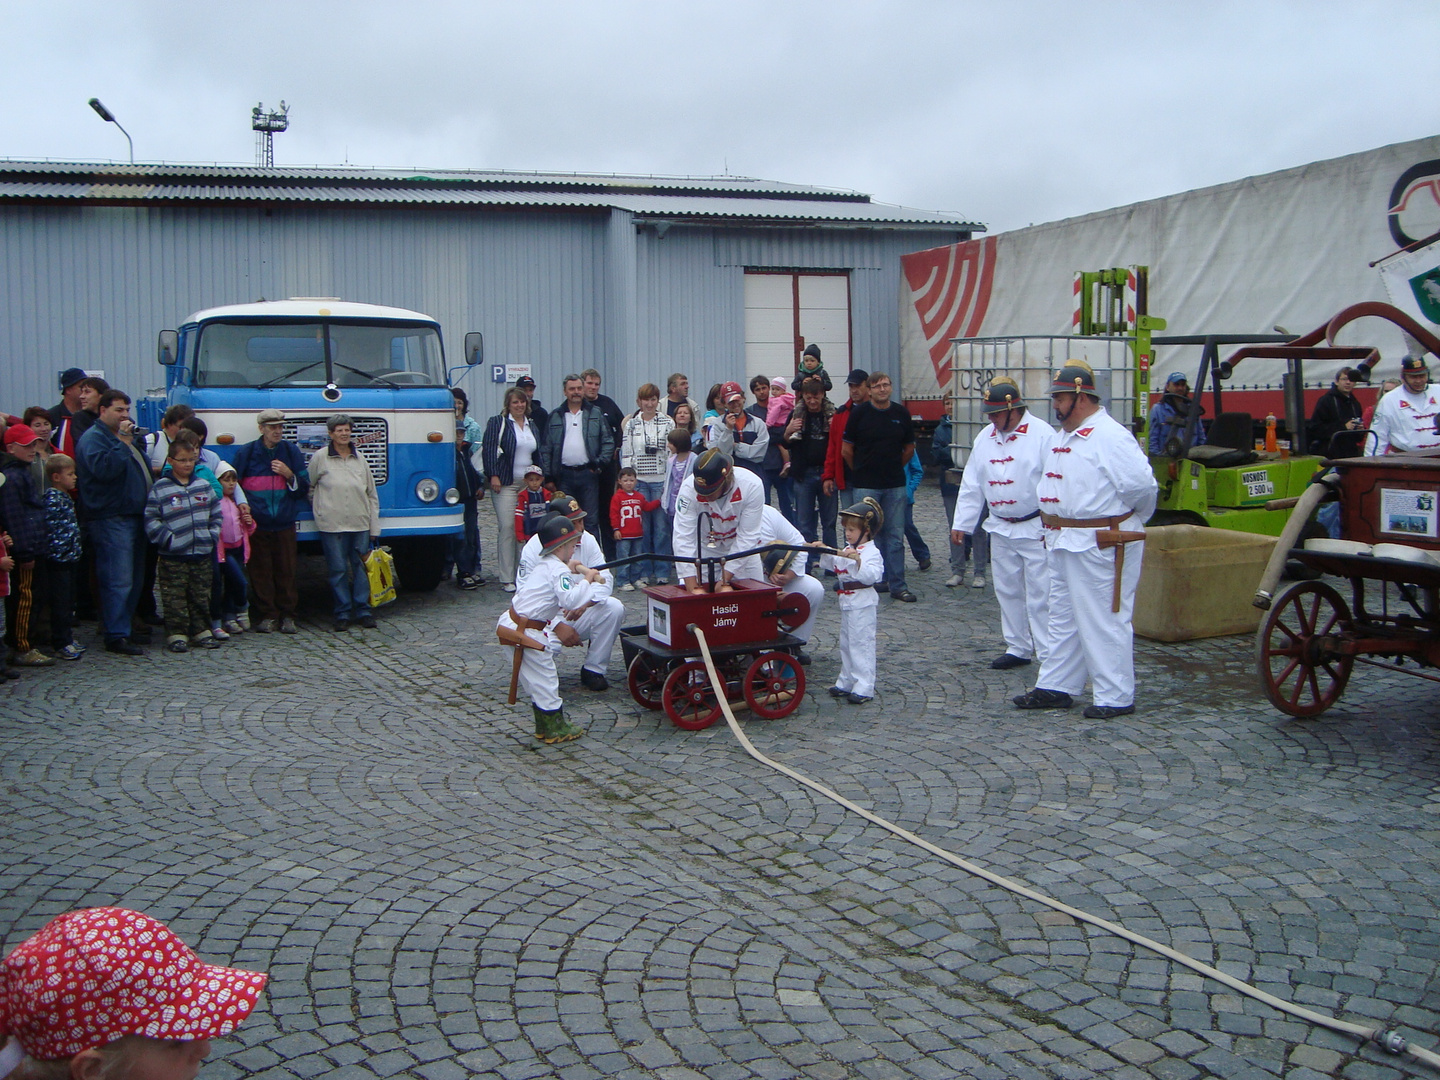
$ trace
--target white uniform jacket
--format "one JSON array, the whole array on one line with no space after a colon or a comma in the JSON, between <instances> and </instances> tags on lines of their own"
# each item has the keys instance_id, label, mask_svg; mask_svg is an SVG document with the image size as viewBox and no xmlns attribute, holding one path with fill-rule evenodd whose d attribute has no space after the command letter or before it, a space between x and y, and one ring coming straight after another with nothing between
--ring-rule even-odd
<instances>
[{"instance_id":1,"label":"white uniform jacket","mask_svg":"<svg viewBox=\"0 0 1440 1080\"><path fill-rule=\"evenodd\" d=\"M762 534L760 544L776 543L799 546L804 546L806 542L802 534L774 506L764 505L763 510ZM805 574L808 563L808 554L798 551L790 568L797 575Z\"/></svg>"},{"instance_id":2,"label":"white uniform jacket","mask_svg":"<svg viewBox=\"0 0 1440 1080\"><path fill-rule=\"evenodd\" d=\"M762 544L765 499L763 483L759 476L743 467L733 470L733 488L722 500L701 503L696 494L693 474L683 482L676 500L673 524L673 550L676 557L684 559L718 555L755 548ZM726 565L732 576L762 580L763 572L760 556L754 555ZM676 570L681 579L698 574L694 563L679 563Z\"/></svg>"},{"instance_id":3,"label":"white uniform jacket","mask_svg":"<svg viewBox=\"0 0 1440 1080\"><path fill-rule=\"evenodd\" d=\"M1069 519L1094 519L1125 515L1119 527L1128 531L1143 531L1143 524L1155 511L1158 487L1149 461L1132 434L1101 408L1074 432L1059 431L1046 456L1048 461L1037 485L1037 499L1041 512ZM1044 530L1046 548L1073 551L1085 551L1098 548L1095 528L1067 528Z\"/></svg>"},{"instance_id":4,"label":"white uniform jacket","mask_svg":"<svg viewBox=\"0 0 1440 1080\"><path fill-rule=\"evenodd\" d=\"M538 534L530 536L521 550L516 573L517 588L543 559L541 554L542 546ZM605 563L602 547L589 530L583 533L575 555L583 565L593 568ZM595 591L588 595L587 599L598 601L610 596L613 589L613 576L609 570L601 571L601 581L592 587ZM517 607L517 613L526 614Z\"/></svg>"},{"instance_id":5,"label":"white uniform jacket","mask_svg":"<svg viewBox=\"0 0 1440 1080\"><path fill-rule=\"evenodd\" d=\"M990 514L984 525L987 532L1013 538L1039 539L1043 531L1038 516L1022 521L1017 520L1036 513L1039 508L1036 490L1056 439L1055 429L1026 409L1019 425L1010 433L999 433L993 424L984 428L976 439L964 469L951 529L973 534L985 504L989 504Z\"/></svg>"},{"instance_id":6,"label":"white uniform jacket","mask_svg":"<svg viewBox=\"0 0 1440 1080\"><path fill-rule=\"evenodd\" d=\"M878 545L872 541L865 541L857 550L860 557L858 562L850 558L827 554L821 555L821 567L836 572L836 584L839 595L838 602L842 612L853 608L877 606L879 601L875 588L863 588L847 592L854 585L875 585L884 575L884 561Z\"/></svg>"},{"instance_id":7,"label":"white uniform jacket","mask_svg":"<svg viewBox=\"0 0 1440 1080\"><path fill-rule=\"evenodd\" d=\"M1419 394L1412 393L1403 384L1384 395L1377 404L1371 426L1375 439L1367 437L1365 453L1369 456L1408 452L1440 447L1440 435L1435 432L1435 420L1440 411L1440 393L1432 382Z\"/></svg>"},{"instance_id":8,"label":"white uniform jacket","mask_svg":"<svg viewBox=\"0 0 1440 1080\"><path fill-rule=\"evenodd\" d=\"M552 631L563 612L603 598L601 584L588 582L583 576L571 573L566 565L553 555L540 558L517 587L510 606L521 617L547 623L544 631L529 631L542 634L548 651L557 652L563 647ZM503 621L510 623L508 610L500 615Z\"/></svg>"}]
</instances>

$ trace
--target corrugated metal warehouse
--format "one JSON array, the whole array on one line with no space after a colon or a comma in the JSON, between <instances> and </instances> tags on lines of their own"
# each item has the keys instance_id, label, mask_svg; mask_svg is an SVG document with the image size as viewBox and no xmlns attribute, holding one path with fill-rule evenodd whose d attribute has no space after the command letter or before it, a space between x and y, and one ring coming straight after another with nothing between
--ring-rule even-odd
<instances>
[{"instance_id":1,"label":"corrugated metal warehouse","mask_svg":"<svg viewBox=\"0 0 1440 1080\"><path fill-rule=\"evenodd\" d=\"M491 365L531 364L546 405L560 402L559 378L591 365L605 375L605 390L628 408L637 385L684 370L698 398L712 382L754 374L790 374L803 341L821 345L827 371L899 367L898 301L901 254L966 239L982 227L955 216L876 203L864 194L728 177L693 179L479 172L413 174L399 171L0 162L0 264L6 268L0 329L6 411L56 401L58 371L73 366L94 370L134 394L164 383L155 356L156 333L209 306L295 296L326 296L414 309L436 317L445 331L450 365L460 364L463 333L484 332L487 366L463 378L477 416L498 409L502 387L491 381Z\"/></svg>"}]
</instances>

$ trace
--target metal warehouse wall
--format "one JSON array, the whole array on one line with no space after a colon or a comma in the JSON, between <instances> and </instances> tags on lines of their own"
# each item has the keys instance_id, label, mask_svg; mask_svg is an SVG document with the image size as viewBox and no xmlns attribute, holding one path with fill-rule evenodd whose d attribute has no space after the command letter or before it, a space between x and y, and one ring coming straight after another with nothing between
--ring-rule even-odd
<instances>
[{"instance_id":1,"label":"metal warehouse wall","mask_svg":"<svg viewBox=\"0 0 1440 1080\"><path fill-rule=\"evenodd\" d=\"M660 237L652 226L637 231L630 214L301 207L239 208L201 206L170 208L7 206L0 209L0 264L8 268L0 288L0 408L13 411L58 400L56 373L69 366L103 368L111 382L135 394L164 383L153 354L156 334L204 307L299 295L325 296L418 309L440 320L452 363L458 362L465 331L483 330L489 363L534 363L541 400L555 406L563 373L593 365L606 374L606 389L626 408L636 386L681 369L691 375L692 389L743 373L743 274L746 267L852 270L852 337L857 365L898 369L899 337L895 312L900 254L955 241L956 232L817 229L776 230L675 227ZM502 397L485 368L463 379L477 417L495 412Z\"/></svg>"}]
</instances>

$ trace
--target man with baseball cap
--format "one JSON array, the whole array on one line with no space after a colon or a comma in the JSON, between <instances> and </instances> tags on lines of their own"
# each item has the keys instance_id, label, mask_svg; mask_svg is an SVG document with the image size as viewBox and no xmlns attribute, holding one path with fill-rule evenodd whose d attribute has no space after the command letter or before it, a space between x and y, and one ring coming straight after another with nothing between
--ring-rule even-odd
<instances>
[{"instance_id":1,"label":"man with baseball cap","mask_svg":"<svg viewBox=\"0 0 1440 1080\"><path fill-rule=\"evenodd\" d=\"M296 584L297 551L296 524L300 511L308 505L309 476L306 457L295 444L283 439L284 413L271 407L256 415L259 438L239 448L232 462L246 496L257 528L251 536L251 556L246 568L255 598L255 632L293 634L299 632L294 619L299 605Z\"/></svg>"},{"instance_id":2,"label":"man with baseball cap","mask_svg":"<svg viewBox=\"0 0 1440 1080\"><path fill-rule=\"evenodd\" d=\"M745 411L745 392L737 381L723 383L719 397L724 412L705 420L705 447L716 449L730 456L735 464L759 476L769 445L769 433L764 423Z\"/></svg>"},{"instance_id":3,"label":"man with baseball cap","mask_svg":"<svg viewBox=\"0 0 1440 1080\"><path fill-rule=\"evenodd\" d=\"M1366 438L1366 455L1371 456L1431 449L1440 446L1440 436L1436 430L1436 420L1440 413L1440 396L1430 382L1428 367L1424 358L1406 355L1401 362L1401 385L1385 394L1376 406L1371 428L1373 438Z\"/></svg>"},{"instance_id":4,"label":"man with baseball cap","mask_svg":"<svg viewBox=\"0 0 1440 1080\"><path fill-rule=\"evenodd\" d=\"M536 380L530 376L522 375L516 379L515 388L524 392L529 402L531 416L537 418L537 422L544 417L545 411L540 401L535 398Z\"/></svg>"},{"instance_id":5,"label":"man with baseball cap","mask_svg":"<svg viewBox=\"0 0 1440 1080\"><path fill-rule=\"evenodd\" d=\"M1053 428L1027 409L1017 382L1004 376L991 380L981 409L992 422L977 435L963 474L952 523L951 543L963 544L966 535L974 532L987 505L990 512L982 524L989 535L994 587L1001 611L1001 629L1007 651L992 661L990 667L1001 670L1025 666L1037 657L1043 665L1048 653L1048 599L1050 579L1036 488L1047 465L1056 436Z\"/></svg>"},{"instance_id":6,"label":"man with baseball cap","mask_svg":"<svg viewBox=\"0 0 1440 1080\"><path fill-rule=\"evenodd\" d=\"M1165 454L1165 448L1171 437L1183 439L1191 404L1188 380L1183 372L1176 371L1169 374L1164 385L1162 398L1152 408L1149 417L1149 452L1153 455ZM1205 445L1206 437L1203 424L1197 422L1191 446Z\"/></svg>"},{"instance_id":7,"label":"man with baseball cap","mask_svg":"<svg viewBox=\"0 0 1440 1080\"><path fill-rule=\"evenodd\" d=\"M836 496L837 492L852 487L850 466L845 462L843 454L844 436L850 415L855 407L870 399L869 372L857 368L850 371L846 380L850 400L836 408L830 424L829 443L826 460L822 476L822 491L829 496Z\"/></svg>"},{"instance_id":8,"label":"man with baseball cap","mask_svg":"<svg viewBox=\"0 0 1440 1080\"><path fill-rule=\"evenodd\" d=\"M1131 620L1143 555L1144 525L1156 507L1158 487L1148 459L1130 432L1103 409L1090 366L1073 358L1056 374L1050 394L1061 429L1047 453L1043 474L1037 484L1037 499L1049 561L1049 651L1038 672L1034 689L1012 700L1021 709L1070 708L1088 679L1093 685L1093 704L1084 711L1088 719L1106 719L1134 712L1133 630Z\"/></svg>"}]
</instances>

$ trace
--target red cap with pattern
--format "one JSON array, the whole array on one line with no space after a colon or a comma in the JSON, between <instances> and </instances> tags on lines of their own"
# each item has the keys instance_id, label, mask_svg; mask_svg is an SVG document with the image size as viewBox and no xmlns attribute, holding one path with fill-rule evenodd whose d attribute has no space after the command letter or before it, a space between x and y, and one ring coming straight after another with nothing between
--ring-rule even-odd
<instances>
[{"instance_id":1,"label":"red cap with pattern","mask_svg":"<svg viewBox=\"0 0 1440 1080\"><path fill-rule=\"evenodd\" d=\"M12 1033L31 1059L60 1060L131 1034L169 1040L201 1040L229 1034L250 1014L269 976L205 963L161 922L133 911L110 906L76 911L57 917L10 953L0 966L0 1037Z\"/></svg>"}]
</instances>

